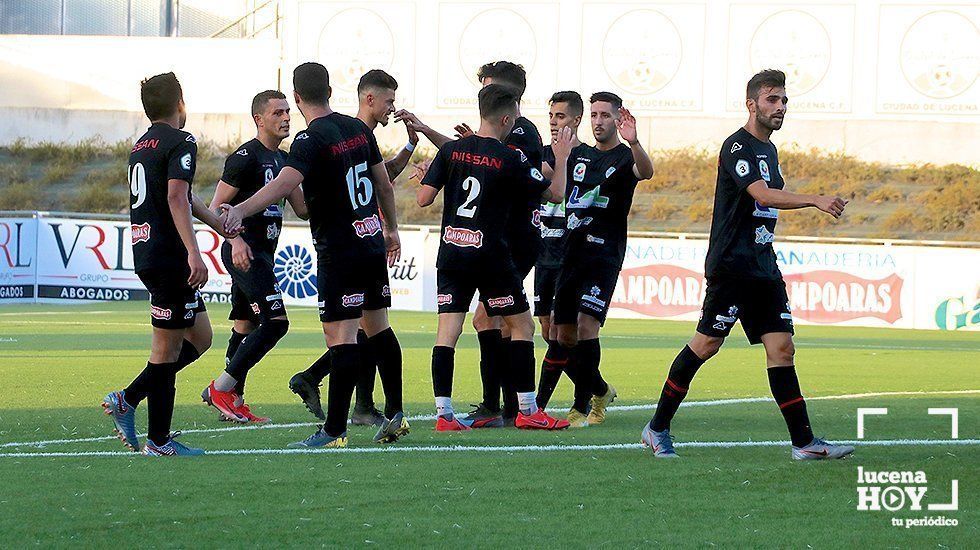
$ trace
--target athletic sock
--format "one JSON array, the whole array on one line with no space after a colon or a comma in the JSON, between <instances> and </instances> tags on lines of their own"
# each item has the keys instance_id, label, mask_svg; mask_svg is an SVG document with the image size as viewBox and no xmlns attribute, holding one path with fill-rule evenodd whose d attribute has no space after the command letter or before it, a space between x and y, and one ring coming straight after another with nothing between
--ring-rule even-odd
<instances>
[{"instance_id":1,"label":"athletic sock","mask_svg":"<svg viewBox=\"0 0 980 550\"><path fill-rule=\"evenodd\" d=\"M504 418L515 418L519 410L519 406L516 387L517 383L514 379L515 372L515 367L513 363L513 349L511 337L506 337L501 339L500 370L500 387L503 397L503 405L502 414ZM531 373L531 382L533 391L533 344L532 342Z\"/></svg>"},{"instance_id":2,"label":"athletic sock","mask_svg":"<svg viewBox=\"0 0 980 550\"><path fill-rule=\"evenodd\" d=\"M548 347L542 364L540 377L537 392L537 405L541 408L546 408L556 388L561 376L568 362L568 358L565 349L554 340L547 340Z\"/></svg>"},{"instance_id":3,"label":"athletic sock","mask_svg":"<svg viewBox=\"0 0 980 550\"><path fill-rule=\"evenodd\" d=\"M124 400L132 407L137 407L148 395L154 385L154 378L158 372L153 363L148 362L145 367L124 390Z\"/></svg>"},{"instance_id":4,"label":"athletic sock","mask_svg":"<svg viewBox=\"0 0 980 550\"><path fill-rule=\"evenodd\" d=\"M399 412L403 412L402 395L403 391L402 370L402 352L398 339L390 326L385 330L369 338L369 344L373 351L381 381L385 398L385 406L384 415L389 419Z\"/></svg>"},{"instance_id":5,"label":"athletic sock","mask_svg":"<svg viewBox=\"0 0 980 550\"><path fill-rule=\"evenodd\" d=\"M488 409L495 412L500 410L501 367L500 362L502 342L501 331L497 329L478 331L477 335L480 349L480 372L483 389L483 399L482 404Z\"/></svg>"},{"instance_id":6,"label":"athletic sock","mask_svg":"<svg viewBox=\"0 0 980 550\"><path fill-rule=\"evenodd\" d=\"M432 353L432 361L431 365L434 396L438 399L443 397L448 398L452 396L452 391L454 368L454 361L455 349L447 346L434 346Z\"/></svg>"},{"instance_id":7,"label":"athletic sock","mask_svg":"<svg viewBox=\"0 0 980 550\"><path fill-rule=\"evenodd\" d=\"M329 375L332 369L332 349L329 349L319 357L311 366L302 372L313 379L315 383L319 383L324 378Z\"/></svg>"},{"instance_id":8,"label":"athletic sock","mask_svg":"<svg viewBox=\"0 0 980 550\"><path fill-rule=\"evenodd\" d=\"M591 384L591 393L598 396L605 395L609 390L608 385L603 378L600 371L601 355L601 348L599 338L585 340L580 340L576 348L580 358L580 362L583 366L584 372L587 373L587 379Z\"/></svg>"},{"instance_id":9,"label":"athletic sock","mask_svg":"<svg viewBox=\"0 0 980 550\"><path fill-rule=\"evenodd\" d=\"M516 417L518 411L528 415L537 411L537 405L535 401L534 386L534 346L533 341L514 340L506 339L510 344L510 352L508 364L508 391L513 394L514 401L513 406L513 416ZM507 414L511 409L505 404L505 417L511 418Z\"/></svg>"},{"instance_id":10,"label":"athletic sock","mask_svg":"<svg viewBox=\"0 0 980 550\"><path fill-rule=\"evenodd\" d=\"M669 429L671 420L674 416L680 404L686 396L691 382L699 369L705 362L693 352L689 346L685 346L675 358L671 366L666 380L654 415L650 423L651 430L660 431Z\"/></svg>"},{"instance_id":11,"label":"athletic sock","mask_svg":"<svg viewBox=\"0 0 980 550\"><path fill-rule=\"evenodd\" d=\"M365 332L359 329L357 335L357 344L361 351L361 363L357 373L355 405L355 411L369 411L375 408L374 395L375 380L377 371L376 362L372 347Z\"/></svg>"},{"instance_id":12,"label":"athletic sock","mask_svg":"<svg viewBox=\"0 0 980 550\"><path fill-rule=\"evenodd\" d=\"M230 364L231 360L234 356L242 342L242 340L248 335L246 334L240 333L232 329L228 342L228 346L226 350L225 361L226 368Z\"/></svg>"},{"instance_id":13,"label":"athletic sock","mask_svg":"<svg viewBox=\"0 0 980 550\"><path fill-rule=\"evenodd\" d=\"M441 416L445 417L454 415L454 413L451 402L451 397L440 396L435 398L435 403L437 412L437 416Z\"/></svg>"},{"instance_id":14,"label":"athletic sock","mask_svg":"<svg viewBox=\"0 0 980 550\"><path fill-rule=\"evenodd\" d=\"M260 323L258 327L244 339L225 371L236 380L235 388L240 384L243 388L248 373L287 333L289 326L288 320L282 319L274 319Z\"/></svg>"},{"instance_id":15,"label":"athletic sock","mask_svg":"<svg viewBox=\"0 0 980 550\"><path fill-rule=\"evenodd\" d=\"M805 403L794 365L784 366L768 367L767 372L772 394L781 411L791 436L792 444L797 447L802 447L811 443L814 437L810 425Z\"/></svg>"},{"instance_id":16,"label":"athletic sock","mask_svg":"<svg viewBox=\"0 0 980 550\"><path fill-rule=\"evenodd\" d=\"M584 414L588 411L589 402L592 396L592 388L591 379L586 371L582 368L582 364L577 352L577 347L569 348L563 346L563 349L568 358L565 367L565 371L574 385L574 393L572 409Z\"/></svg>"},{"instance_id":17,"label":"athletic sock","mask_svg":"<svg viewBox=\"0 0 980 550\"><path fill-rule=\"evenodd\" d=\"M148 365L154 373L152 386L147 396L148 424L148 431L147 436L155 445L164 445L169 439L175 399L175 383L177 371L181 368L178 363L161 363Z\"/></svg>"},{"instance_id":18,"label":"athletic sock","mask_svg":"<svg viewBox=\"0 0 980 550\"><path fill-rule=\"evenodd\" d=\"M539 409L539 408L536 402L535 391L529 392L517 392L517 397L518 399L520 412L525 415L534 415Z\"/></svg>"},{"instance_id":19,"label":"athletic sock","mask_svg":"<svg viewBox=\"0 0 980 550\"><path fill-rule=\"evenodd\" d=\"M327 417L324 428L327 434L333 437L337 437L346 432L357 371L360 365L360 347L356 344L343 344L332 347L332 370L328 390Z\"/></svg>"},{"instance_id":20,"label":"athletic sock","mask_svg":"<svg viewBox=\"0 0 980 550\"><path fill-rule=\"evenodd\" d=\"M193 344L189 340L183 339L182 346L177 361L173 363L175 372L178 372L198 359L201 355Z\"/></svg>"}]
</instances>

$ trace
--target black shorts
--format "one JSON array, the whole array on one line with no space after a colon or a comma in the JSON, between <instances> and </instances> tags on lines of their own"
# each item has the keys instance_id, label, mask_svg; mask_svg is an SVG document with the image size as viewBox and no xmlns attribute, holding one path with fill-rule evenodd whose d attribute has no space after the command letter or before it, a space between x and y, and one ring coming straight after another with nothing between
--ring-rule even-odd
<instances>
[{"instance_id":1,"label":"black shorts","mask_svg":"<svg viewBox=\"0 0 980 550\"><path fill-rule=\"evenodd\" d=\"M617 282L621 267L617 265L588 258L582 258L586 261L573 262L565 261L560 269L556 284L553 311L555 324L576 324L579 312L588 315L598 320L600 324L604 323Z\"/></svg>"},{"instance_id":2,"label":"black shorts","mask_svg":"<svg viewBox=\"0 0 980 550\"><path fill-rule=\"evenodd\" d=\"M164 271L153 269L136 273L150 294L150 310L152 326L165 329L185 329L193 326L197 314L206 312L206 307L200 293L187 284L187 280L190 276L189 269Z\"/></svg>"},{"instance_id":3,"label":"black shorts","mask_svg":"<svg viewBox=\"0 0 980 550\"><path fill-rule=\"evenodd\" d=\"M535 268L534 287L534 316L538 317L543 316L549 316L552 312L556 286L559 273L559 268L555 266L538 266Z\"/></svg>"},{"instance_id":4,"label":"black shorts","mask_svg":"<svg viewBox=\"0 0 980 550\"><path fill-rule=\"evenodd\" d=\"M515 246L511 246L511 257L519 275L522 279L526 278L538 260L540 250L541 246L534 243L528 244L520 244Z\"/></svg>"},{"instance_id":5,"label":"black shorts","mask_svg":"<svg viewBox=\"0 0 980 550\"><path fill-rule=\"evenodd\" d=\"M246 320L258 323L286 314L281 292L274 274L274 257L272 252L253 249L253 256L249 271L242 271L235 267L231 258L231 245L226 242L221 249L222 260L232 279L231 296L231 310L228 320Z\"/></svg>"},{"instance_id":6,"label":"black shorts","mask_svg":"<svg viewBox=\"0 0 980 550\"><path fill-rule=\"evenodd\" d=\"M363 310L376 310L391 307L391 296L386 256L382 255L317 261L317 284L319 313L321 322L332 322L360 318Z\"/></svg>"},{"instance_id":7,"label":"black shorts","mask_svg":"<svg viewBox=\"0 0 980 550\"><path fill-rule=\"evenodd\" d=\"M480 298L489 316L506 316L518 314L528 311L529 307L521 279L513 266L508 263L499 267L482 269L437 269L437 284L438 290L437 301L439 313L467 313L474 294L479 290Z\"/></svg>"},{"instance_id":8,"label":"black shorts","mask_svg":"<svg viewBox=\"0 0 980 550\"><path fill-rule=\"evenodd\" d=\"M760 344L762 335L777 332L794 333L794 327L784 280L766 280L740 279L721 277L708 277L707 282L706 295L697 329L698 332L711 337L728 337L736 321L740 321L743 330L750 344Z\"/></svg>"}]
</instances>

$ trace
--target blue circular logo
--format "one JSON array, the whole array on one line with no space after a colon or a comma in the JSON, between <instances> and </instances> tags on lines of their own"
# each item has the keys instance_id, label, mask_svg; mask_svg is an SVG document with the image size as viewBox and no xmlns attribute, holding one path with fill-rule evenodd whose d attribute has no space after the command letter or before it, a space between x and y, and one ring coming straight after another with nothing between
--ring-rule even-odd
<instances>
[{"instance_id":1,"label":"blue circular logo","mask_svg":"<svg viewBox=\"0 0 980 550\"><path fill-rule=\"evenodd\" d=\"M281 249L276 255L274 272L280 287L286 294L294 298L301 299L316 295L316 275L313 270L313 258L306 248L296 244L292 244Z\"/></svg>"}]
</instances>

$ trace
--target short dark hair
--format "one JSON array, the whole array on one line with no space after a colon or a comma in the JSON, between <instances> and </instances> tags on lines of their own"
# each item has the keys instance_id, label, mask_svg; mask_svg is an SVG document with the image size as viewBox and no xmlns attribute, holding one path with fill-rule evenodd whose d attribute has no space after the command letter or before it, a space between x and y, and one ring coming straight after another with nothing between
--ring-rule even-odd
<instances>
[{"instance_id":1,"label":"short dark hair","mask_svg":"<svg viewBox=\"0 0 980 550\"><path fill-rule=\"evenodd\" d=\"M286 97L282 92L275 90L267 90L261 92L254 96L251 106L251 115L256 115L261 114L264 110L268 102L273 99L281 99L285 101Z\"/></svg>"},{"instance_id":2,"label":"short dark hair","mask_svg":"<svg viewBox=\"0 0 980 550\"><path fill-rule=\"evenodd\" d=\"M383 70L378 69L374 69L365 73L360 79L357 88L358 95L370 88L397 90L398 84L394 77Z\"/></svg>"},{"instance_id":3,"label":"short dark hair","mask_svg":"<svg viewBox=\"0 0 980 550\"><path fill-rule=\"evenodd\" d=\"M552 105L556 103L567 103L570 107L572 116L582 116L584 112L584 106L582 98L578 92L572 91L561 91L553 93L549 101L549 105Z\"/></svg>"},{"instance_id":4,"label":"short dark hair","mask_svg":"<svg viewBox=\"0 0 980 550\"><path fill-rule=\"evenodd\" d=\"M748 81L746 89L746 99L756 99L763 87L785 87L786 76L783 71L775 69L766 69L757 73Z\"/></svg>"},{"instance_id":5,"label":"short dark hair","mask_svg":"<svg viewBox=\"0 0 980 550\"><path fill-rule=\"evenodd\" d=\"M485 64L479 68L477 75L479 81L481 82L486 78L492 78L495 84L503 84L515 88L518 101L522 97L526 89L526 72L522 65L507 61L498 61Z\"/></svg>"},{"instance_id":6,"label":"short dark hair","mask_svg":"<svg viewBox=\"0 0 980 550\"><path fill-rule=\"evenodd\" d=\"M293 90L306 102L316 104L324 104L328 101L330 93L329 74L326 68L321 64L313 62L307 62L295 67L293 74Z\"/></svg>"},{"instance_id":7,"label":"short dark hair","mask_svg":"<svg viewBox=\"0 0 980 550\"><path fill-rule=\"evenodd\" d=\"M513 113L516 108L518 96L515 90L511 87L505 85L495 84L491 84L482 88L478 94L479 111L482 119L488 119L492 117L507 113Z\"/></svg>"},{"instance_id":8,"label":"short dark hair","mask_svg":"<svg viewBox=\"0 0 980 550\"><path fill-rule=\"evenodd\" d=\"M602 91L593 93L590 97L590 104L598 102L607 102L611 104L615 110L622 108L623 104L622 98L616 94L611 92Z\"/></svg>"},{"instance_id":9,"label":"short dark hair","mask_svg":"<svg viewBox=\"0 0 980 550\"><path fill-rule=\"evenodd\" d=\"M163 119L172 116L177 112L178 106L183 97L181 85L173 72L170 72L154 76L141 82L141 98L145 114L151 121Z\"/></svg>"}]
</instances>

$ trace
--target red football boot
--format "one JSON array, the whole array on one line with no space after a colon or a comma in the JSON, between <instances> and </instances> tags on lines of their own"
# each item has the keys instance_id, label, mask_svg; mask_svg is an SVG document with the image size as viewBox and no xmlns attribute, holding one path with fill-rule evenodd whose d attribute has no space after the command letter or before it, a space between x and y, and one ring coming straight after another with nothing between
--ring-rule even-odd
<instances>
[{"instance_id":1,"label":"red football boot","mask_svg":"<svg viewBox=\"0 0 980 550\"><path fill-rule=\"evenodd\" d=\"M549 415L542 409L538 409L535 413L528 415L519 412L515 422L515 426L520 429L555 430L565 429L569 427L569 421L562 419L557 419Z\"/></svg>"},{"instance_id":2,"label":"red football boot","mask_svg":"<svg viewBox=\"0 0 980 550\"><path fill-rule=\"evenodd\" d=\"M470 431L472 428L468 425L462 422L453 415L444 415L438 417L435 427L435 431L441 432L460 431Z\"/></svg>"},{"instance_id":3,"label":"red football boot","mask_svg":"<svg viewBox=\"0 0 980 550\"><path fill-rule=\"evenodd\" d=\"M236 396L233 391L222 392L215 389L213 380L210 385L202 392L202 400L207 404L214 407L229 420L244 423L249 421L237 412L235 405Z\"/></svg>"}]
</instances>

